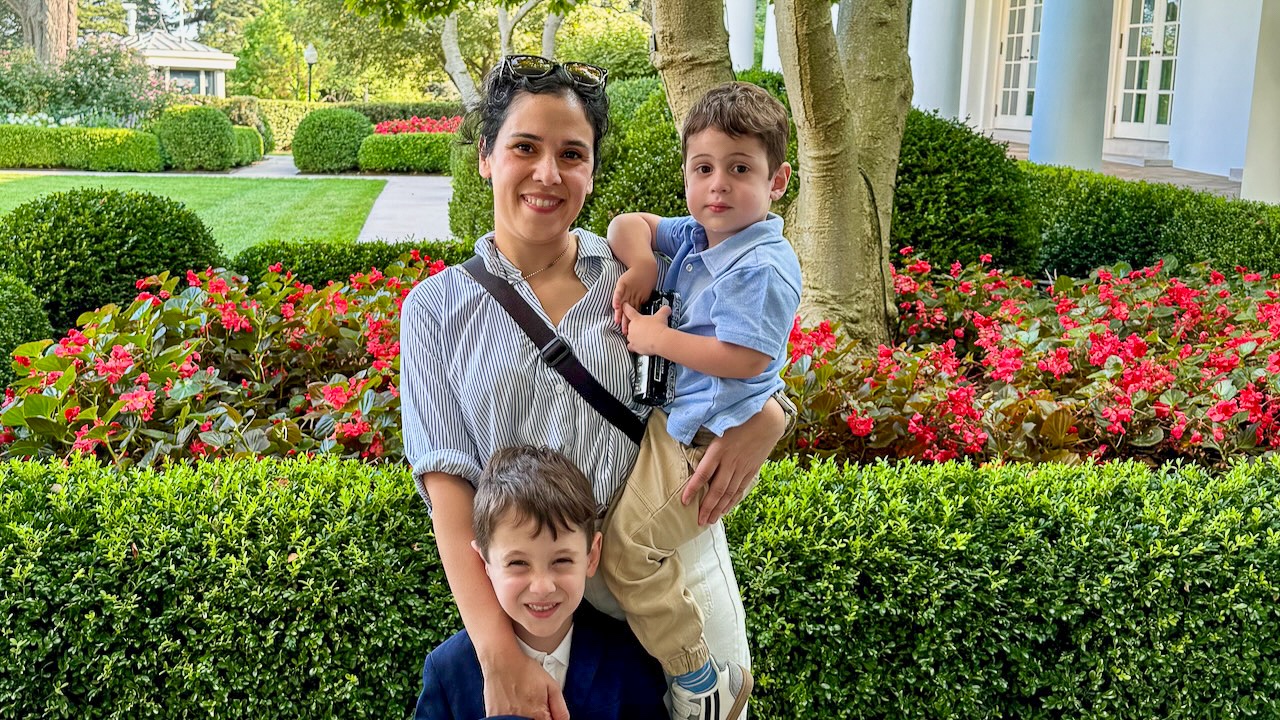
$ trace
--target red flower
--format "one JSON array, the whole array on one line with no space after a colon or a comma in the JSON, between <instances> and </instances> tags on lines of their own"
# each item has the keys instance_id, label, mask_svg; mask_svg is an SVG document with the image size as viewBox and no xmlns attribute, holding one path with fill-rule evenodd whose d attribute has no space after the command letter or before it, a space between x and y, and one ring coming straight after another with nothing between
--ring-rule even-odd
<instances>
[{"instance_id":1,"label":"red flower","mask_svg":"<svg viewBox=\"0 0 1280 720\"><path fill-rule=\"evenodd\" d=\"M847 424L853 436L864 437L868 435L873 431L874 425L874 420L869 417L860 417L856 411L848 415Z\"/></svg>"}]
</instances>

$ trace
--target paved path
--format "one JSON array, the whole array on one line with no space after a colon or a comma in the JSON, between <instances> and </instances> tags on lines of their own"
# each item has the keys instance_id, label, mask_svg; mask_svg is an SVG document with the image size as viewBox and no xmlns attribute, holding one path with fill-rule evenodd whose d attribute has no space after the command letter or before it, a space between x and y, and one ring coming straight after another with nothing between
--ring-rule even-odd
<instances>
[{"instance_id":1,"label":"paved path","mask_svg":"<svg viewBox=\"0 0 1280 720\"><path fill-rule=\"evenodd\" d=\"M1145 166L1112 161L1103 159L1102 170L1104 174L1128 180L1143 180L1151 182L1166 183L1201 190L1206 190L1217 195L1233 198L1239 198L1241 183L1225 177L1176 168L1169 166ZM1028 144L1010 142L1007 151L1010 156L1025 160L1028 156Z\"/></svg>"}]
</instances>

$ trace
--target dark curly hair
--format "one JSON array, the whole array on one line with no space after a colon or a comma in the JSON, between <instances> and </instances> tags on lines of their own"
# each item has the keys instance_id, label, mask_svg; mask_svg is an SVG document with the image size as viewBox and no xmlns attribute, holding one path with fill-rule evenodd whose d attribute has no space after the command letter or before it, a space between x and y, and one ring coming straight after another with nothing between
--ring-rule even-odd
<instances>
[{"instance_id":1,"label":"dark curly hair","mask_svg":"<svg viewBox=\"0 0 1280 720\"><path fill-rule=\"evenodd\" d=\"M521 93L573 95L581 102L586 118L593 129L593 174L599 168L601 142L609 128L608 99L603 87L585 87L575 82L562 67L557 67L555 71L540 77L516 77L503 72L501 62L488 71L483 82L483 95L480 105L468 111L459 135L463 143L481 142L480 153L486 158L495 146L497 136L508 115L512 103Z\"/></svg>"}]
</instances>

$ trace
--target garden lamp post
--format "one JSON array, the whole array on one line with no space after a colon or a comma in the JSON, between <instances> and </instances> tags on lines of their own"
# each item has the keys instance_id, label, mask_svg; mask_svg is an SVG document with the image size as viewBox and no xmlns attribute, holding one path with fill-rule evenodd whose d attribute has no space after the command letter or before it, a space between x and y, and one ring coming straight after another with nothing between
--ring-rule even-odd
<instances>
[{"instance_id":1,"label":"garden lamp post","mask_svg":"<svg viewBox=\"0 0 1280 720\"><path fill-rule=\"evenodd\" d=\"M304 59L308 68L307 93L307 101L311 103L312 97L312 71L313 65L318 61L318 54L313 44L309 43L304 50Z\"/></svg>"}]
</instances>

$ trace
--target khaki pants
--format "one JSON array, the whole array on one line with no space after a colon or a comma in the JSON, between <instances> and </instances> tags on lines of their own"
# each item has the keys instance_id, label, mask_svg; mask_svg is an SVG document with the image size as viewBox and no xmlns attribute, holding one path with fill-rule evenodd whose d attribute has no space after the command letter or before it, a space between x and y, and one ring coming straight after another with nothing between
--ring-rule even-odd
<instances>
[{"instance_id":1,"label":"khaki pants","mask_svg":"<svg viewBox=\"0 0 1280 720\"><path fill-rule=\"evenodd\" d=\"M661 663L666 674L674 676L700 669L710 657L704 630L704 609L719 616L706 620L713 625L729 625L745 635L745 620L735 578L727 556L717 559L715 571L731 589L732 601L705 609L710 597L699 603L686 581L689 574L680 557L692 542L709 531L724 544L721 526L703 527L696 520L705 487L687 507L680 502L683 489L714 435L705 429L699 431L692 447L681 444L666 432L667 415L656 409L650 418L635 467L605 518L600 573L642 645ZM734 660L749 667L749 658L734 657L743 653L717 649L717 661Z\"/></svg>"}]
</instances>

